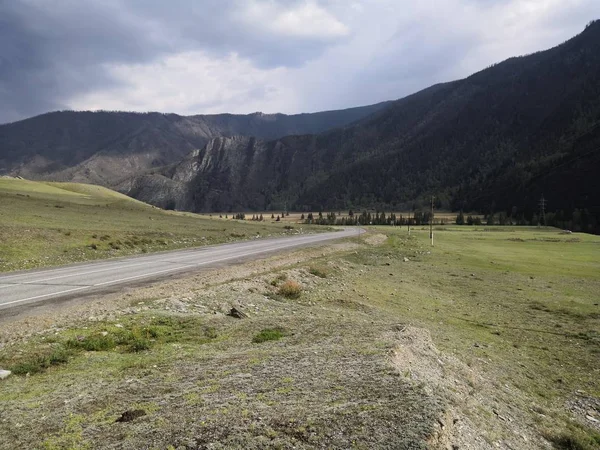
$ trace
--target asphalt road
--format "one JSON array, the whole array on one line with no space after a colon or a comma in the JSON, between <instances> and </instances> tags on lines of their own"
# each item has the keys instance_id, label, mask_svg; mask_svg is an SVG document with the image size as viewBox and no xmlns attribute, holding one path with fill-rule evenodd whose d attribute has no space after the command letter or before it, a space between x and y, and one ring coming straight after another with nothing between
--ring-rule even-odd
<instances>
[{"instance_id":1,"label":"asphalt road","mask_svg":"<svg viewBox=\"0 0 600 450\"><path fill-rule=\"evenodd\" d=\"M97 261L50 269L34 270L4 275L0 275L0 310L27 304L76 296L93 292L97 293L103 290L113 290L115 286L154 280L161 277L207 267L217 267L224 263L258 258L275 252L302 246L314 245L335 239L354 236L365 231L354 228L335 232L268 239L263 239L191 249L180 250L127 258Z\"/></svg>"}]
</instances>

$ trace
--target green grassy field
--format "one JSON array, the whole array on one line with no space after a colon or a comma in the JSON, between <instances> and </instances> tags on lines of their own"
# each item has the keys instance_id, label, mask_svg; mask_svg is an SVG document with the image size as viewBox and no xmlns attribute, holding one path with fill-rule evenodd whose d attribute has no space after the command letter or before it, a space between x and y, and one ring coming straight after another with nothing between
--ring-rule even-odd
<instances>
[{"instance_id":1,"label":"green grassy field","mask_svg":"<svg viewBox=\"0 0 600 450\"><path fill-rule=\"evenodd\" d=\"M245 270L231 268L231 279L210 284L201 276L178 281L157 290L140 290L123 297L123 314L92 321L84 319L23 341L7 340L0 350L0 365L17 373L0 384L0 407L9 413L0 426L9 426L1 445L44 446L48 448L84 448L98 444L138 446L151 440L156 448L195 446L262 448L446 448L450 444L465 448L537 448L590 450L600 448L600 377L600 237L582 234L561 234L560 230L514 227L451 227L436 228L434 248L429 245L428 229L418 227L408 236L405 228L370 227L368 234L327 250L302 250L299 263ZM143 409L147 415L126 425L114 423L124 410ZM451 429L457 425L472 423L476 430L459 442ZM234 304L249 314L246 319L235 319L224 314ZM298 282L302 289L287 297L283 287L288 280ZM16 425L26 423L34 432L23 436ZM46 415L47 405L56 405L52 416Z\"/></svg>"},{"instance_id":2,"label":"green grassy field","mask_svg":"<svg viewBox=\"0 0 600 450\"><path fill-rule=\"evenodd\" d=\"M0 271L7 271L65 264L74 262L186 247L220 243L252 237L258 235L279 234L286 231L281 224L267 222L217 221L195 214L161 210L100 186L71 183L46 183L0 177Z\"/></svg>"},{"instance_id":3,"label":"green grassy field","mask_svg":"<svg viewBox=\"0 0 600 450\"><path fill-rule=\"evenodd\" d=\"M491 395L494 400L524 412L530 426L549 436L572 436L590 445L558 448L599 448L600 433L589 439L593 420L576 422L568 411L573 404L584 404L599 419L600 374L600 237L586 234L562 234L560 230L514 227L453 227L438 228L435 232L435 247L430 247L428 229L415 229L409 239L405 230L378 229L389 236L384 246L350 256L349 261L368 266L369 272L357 276L354 285L373 304L395 316L409 318L413 324L429 329L436 344L442 351L457 356L493 384L489 390L482 388L483 395ZM495 420L493 411L482 409L470 412L484 427ZM404 255L411 261L399 262L397 255Z\"/></svg>"}]
</instances>

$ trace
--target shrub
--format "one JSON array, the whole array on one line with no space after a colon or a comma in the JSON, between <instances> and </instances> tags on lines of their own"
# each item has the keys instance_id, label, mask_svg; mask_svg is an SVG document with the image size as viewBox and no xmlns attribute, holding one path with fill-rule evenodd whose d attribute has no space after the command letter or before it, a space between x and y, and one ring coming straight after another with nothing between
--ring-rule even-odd
<instances>
[{"instance_id":1,"label":"shrub","mask_svg":"<svg viewBox=\"0 0 600 450\"><path fill-rule=\"evenodd\" d=\"M49 366L47 358L37 355L25 360L21 361L10 367L11 372L17 375L33 374L41 372Z\"/></svg>"},{"instance_id":2,"label":"shrub","mask_svg":"<svg viewBox=\"0 0 600 450\"><path fill-rule=\"evenodd\" d=\"M144 337L138 336L133 336L126 348L127 352L135 353L150 349L151 345L150 341Z\"/></svg>"},{"instance_id":3,"label":"shrub","mask_svg":"<svg viewBox=\"0 0 600 450\"><path fill-rule=\"evenodd\" d=\"M79 337L75 339L71 339L67 342L67 346L71 348L75 348L82 349L88 351L107 351L112 349L116 347L117 343L115 342L114 338L108 335L105 336L99 333L100 334L93 334L86 337Z\"/></svg>"},{"instance_id":4,"label":"shrub","mask_svg":"<svg viewBox=\"0 0 600 450\"><path fill-rule=\"evenodd\" d=\"M16 375L34 374L42 372L50 366L58 365L67 363L71 354L67 349L62 346L59 346L45 353L37 353L29 355L19 360L8 368Z\"/></svg>"},{"instance_id":5,"label":"shrub","mask_svg":"<svg viewBox=\"0 0 600 450\"><path fill-rule=\"evenodd\" d=\"M151 326L142 328L135 326L130 330L122 331L117 337L118 344L123 347L126 352L135 353L150 349L152 344L151 339L157 339L161 334L158 327Z\"/></svg>"},{"instance_id":6,"label":"shrub","mask_svg":"<svg viewBox=\"0 0 600 450\"><path fill-rule=\"evenodd\" d=\"M255 343L260 343L268 341L273 341L281 339L284 335L281 329L262 329L258 334L253 337L252 342Z\"/></svg>"},{"instance_id":7,"label":"shrub","mask_svg":"<svg viewBox=\"0 0 600 450\"><path fill-rule=\"evenodd\" d=\"M301 294L302 289L299 283L292 280L288 280L281 285L278 291L279 294L287 298L298 298Z\"/></svg>"},{"instance_id":8,"label":"shrub","mask_svg":"<svg viewBox=\"0 0 600 450\"><path fill-rule=\"evenodd\" d=\"M56 365L63 364L67 363L71 354L66 348L60 346L53 351L49 356L48 360L50 365Z\"/></svg>"}]
</instances>

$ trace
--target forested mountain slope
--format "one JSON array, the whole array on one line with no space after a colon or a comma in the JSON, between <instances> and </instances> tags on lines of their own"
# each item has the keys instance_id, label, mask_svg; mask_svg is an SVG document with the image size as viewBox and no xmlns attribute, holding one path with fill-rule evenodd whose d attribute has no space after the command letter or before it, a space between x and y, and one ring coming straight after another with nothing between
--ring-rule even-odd
<instances>
[{"instance_id":1,"label":"forested mountain slope","mask_svg":"<svg viewBox=\"0 0 600 450\"><path fill-rule=\"evenodd\" d=\"M187 158L186 178L178 177L178 169L172 168L154 176L175 181L186 194L175 199L181 207L198 210L283 208L284 201L306 210L370 207L389 208L411 207L435 194L439 206L530 216L537 210L539 197L545 195L550 210L588 209L597 217L600 213L600 66L600 21L590 24L580 35L550 50L510 59L459 81L437 85L393 103L387 108L351 126L314 136L294 136L266 142L247 138L217 139ZM151 188L143 196L140 179L132 193L152 202Z\"/></svg>"}]
</instances>

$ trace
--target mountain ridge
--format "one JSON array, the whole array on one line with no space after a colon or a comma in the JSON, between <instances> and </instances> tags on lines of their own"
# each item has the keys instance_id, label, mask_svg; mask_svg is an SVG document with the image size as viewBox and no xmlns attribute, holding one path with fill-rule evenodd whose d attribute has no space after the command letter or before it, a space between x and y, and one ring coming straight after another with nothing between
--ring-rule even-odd
<instances>
[{"instance_id":1,"label":"mountain ridge","mask_svg":"<svg viewBox=\"0 0 600 450\"><path fill-rule=\"evenodd\" d=\"M203 147L211 138L220 136L249 135L272 139L286 135L316 133L332 128L346 126L387 106L390 101L367 106L295 115L254 113L247 115L223 114L184 116L171 113L149 113L93 111L62 111L43 114L29 119L0 126L0 171L33 179L87 182L113 187L130 177L151 168L172 164L194 149Z\"/></svg>"},{"instance_id":2,"label":"mountain ridge","mask_svg":"<svg viewBox=\"0 0 600 450\"><path fill-rule=\"evenodd\" d=\"M263 127L261 136L253 130L254 120L278 118L274 115L256 114L240 118L246 137L227 125L228 115L198 123L189 118L174 123L166 116L156 119L162 128L139 121L122 129L115 115L117 144L131 143L140 161L127 161L133 166L124 177L111 179L103 174L111 172L112 165L124 165L114 154L115 150L128 151L113 144L112 150L78 166L56 170L49 176L73 178L94 176L139 199L162 206L197 211L282 209L286 204L302 211L351 208L408 209L424 207L435 194L437 206L452 209L475 209L486 213L500 212L532 221L541 195L546 195L553 210L565 216L589 208L590 229L600 224L600 207L595 199L600 192L600 68L600 21L591 22L580 34L554 48L506 60L459 80L437 84L401 99L384 104L357 117L338 119L345 123L316 133L296 133L269 139L270 127ZM71 146L53 146L51 150L81 157ZM311 121L328 115L317 116L306 115L302 130L315 126ZM220 130L220 136L211 136L212 125ZM43 149L35 157L43 159L47 152ZM0 126L0 150L3 134Z\"/></svg>"},{"instance_id":3,"label":"mountain ridge","mask_svg":"<svg viewBox=\"0 0 600 450\"><path fill-rule=\"evenodd\" d=\"M432 194L437 197L438 206L453 209L476 209L483 212L501 212L532 220L541 195L546 195L553 210L572 213L575 209L589 209L594 217L600 217L600 209L594 199L600 190L595 174L600 173L600 72L600 22L596 21L575 37L551 49L520 57L510 58L461 80L438 84L391 103L388 107L349 126L309 136L290 136L271 141L245 139L238 141L219 140L210 146L217 164L205 164L198 159L197 183L192 178L184 189L189 195L176 206L199 211L238 209L282 209L285 203L301 210L314 210L357 208L401 209L425 206ZM280 165L275 173L270 165L264 165L265 181L248 176L256 170L251 159L242 174L235 163L226 164L228 151L242 159L244 147L249 154L268 154L278 148ZM144 200L152 202L151 189L144 194ZM570 180L579 178L576 185Z\"/></svg>"}]
</instances>

